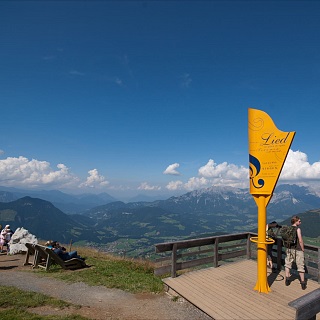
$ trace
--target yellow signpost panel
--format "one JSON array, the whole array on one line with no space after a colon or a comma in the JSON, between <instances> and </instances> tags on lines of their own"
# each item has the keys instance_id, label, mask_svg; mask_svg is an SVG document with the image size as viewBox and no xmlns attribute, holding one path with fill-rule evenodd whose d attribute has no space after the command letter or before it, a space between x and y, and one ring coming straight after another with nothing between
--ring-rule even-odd
<instances>
[{"instance_id":1,"label":"yellow signpost panel","mask_svg":"<svg viewBox=\"0 0 320 320\"><path fill-rule=\"evenodd\" d=\"M258 259L257 282L254 290L261 292L268 293L270 290L267 280L267 245L275 241L266 239L266 226L267 222L266 213L266 208L271 198L282 169L289 150L295 134L295 132L285 132L281 131L277 128L268 114L260 110L254 109L248 109L248 127L249 149L249 162L250 184L250 191L258 207L258 237L252 237L251 240L257 243L257 261Z\"/></svg>"}]
</instances>

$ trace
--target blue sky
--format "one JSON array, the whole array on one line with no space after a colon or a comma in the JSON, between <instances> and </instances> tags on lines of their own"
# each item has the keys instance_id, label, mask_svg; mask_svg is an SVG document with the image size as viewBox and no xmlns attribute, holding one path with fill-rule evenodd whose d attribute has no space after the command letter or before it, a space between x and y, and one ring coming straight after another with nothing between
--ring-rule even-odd
<instances>
[{"instance_id":1,"label":"blue sky","mask_svg":"<svg viewBox=\"0 0 320 320\"><path fill-rule=\"evenodd\" d=\"M268 113L280 131L297 131L280 181L309 185L320 191L320 149L318 144L320 111L320 2L313 1L30 1L0 1L0 111L0 186L24 188L57 189L69 192L106 192L121 199L138 194L157 195L172 195L214 185L230 185L248 188L248 108L260 109Z\"/></svg>"}]
</instances>

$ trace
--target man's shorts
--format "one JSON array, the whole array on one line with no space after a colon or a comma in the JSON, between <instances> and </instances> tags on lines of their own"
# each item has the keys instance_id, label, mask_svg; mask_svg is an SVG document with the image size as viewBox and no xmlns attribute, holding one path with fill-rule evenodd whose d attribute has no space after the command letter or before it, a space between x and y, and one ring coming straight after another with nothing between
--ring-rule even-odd
<instances>
[{"instance_id":1,"label":"man's shorts","mask_svg":"<svg viewBox=\"0 0 320 320\"><path fill-rule=\"evenodd\" d=\"M295 261L295 262L297 266L297 271L300 272L305 272L304 263L304 252L299 250L286 248L286 250L285 267L291 269L293 261Z\"/></svg>"}]
</instances>

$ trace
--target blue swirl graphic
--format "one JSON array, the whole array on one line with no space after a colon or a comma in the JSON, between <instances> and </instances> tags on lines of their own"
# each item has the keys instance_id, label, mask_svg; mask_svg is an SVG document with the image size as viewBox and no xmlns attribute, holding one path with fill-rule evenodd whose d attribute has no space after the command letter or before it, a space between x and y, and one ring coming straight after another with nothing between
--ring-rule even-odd
<instances>
[{"instance_id":1,"label":"blue swirl graphic","mask_svg":"<svg viewBox=\"0 0 320 320\"><path fill-rule=\"evenodd\" d=\"M260 173L261 167L260 161L255 157L250 154L249 155L249 163L250 177L250 181L254 187L258 189L263 187L264 185L264 180L262 179L258 179L255 184L255 179L258 175ZM257 186L256 184L257 182Z\"/></svg>"}]
</instances>

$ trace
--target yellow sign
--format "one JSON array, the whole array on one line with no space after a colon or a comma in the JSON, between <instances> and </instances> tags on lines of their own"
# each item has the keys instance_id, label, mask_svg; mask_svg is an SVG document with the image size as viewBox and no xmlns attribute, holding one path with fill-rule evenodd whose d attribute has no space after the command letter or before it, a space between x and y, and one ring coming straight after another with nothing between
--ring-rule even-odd
<instances>
[{"instance_id":1,"label":"yellow sign","mask_svg":"<svg viewBox=\"0 0 320 320\"><path fill-rule=\"evenodd\" d=\"M266 246L272 244L275 240L266 239L266 208L271 198L292 142L296 132L284 132L277 129L269 115L262 111L254 109L249 109L248 125L249 137L249 158L250 180L250 191L258 207L258 237L250 237L251 241L257 243L257 259L258 263L257 278L257 282L254 289L260 292L267 293L271 291L267 279L267 265L266 267L267 253Z\"/></svg>"},{"instance_id":2,"label":"yellow sign","mask_svg":"<svg viewBox=\"0 0 320 320\"><path fill-rule=\"evenodd\" d=\"M295 132L283 132L278 129L268 114L260 110L254 109L249 109L248 120L249 142L249 159L250 181L250 193L253 195L272 195L294 137Z\"/></svg>"}]
</instances>

